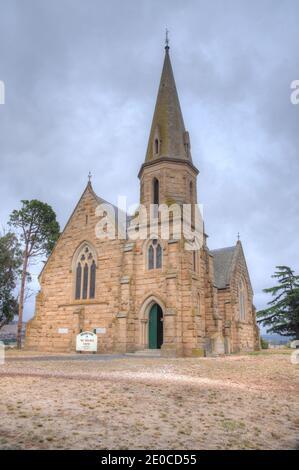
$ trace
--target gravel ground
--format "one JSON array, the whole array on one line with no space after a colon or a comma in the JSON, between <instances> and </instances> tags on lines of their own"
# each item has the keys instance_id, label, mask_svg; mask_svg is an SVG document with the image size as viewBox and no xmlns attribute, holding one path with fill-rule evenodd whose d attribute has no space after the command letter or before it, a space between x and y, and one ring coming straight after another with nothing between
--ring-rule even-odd
<instances>
[{"instance_id":1,"label":"gravel ground","mask_svg":"<svg viewBox=\"0 0 299 470\"><path fill-rule=\"evenodd\" d=\"M249 355L236 355L227 357L187 359L139 358L115 356L88 357L67 355L48 355L42 358L40 354L26 352L8 351L6 364L0 366L0 412L1 416L0 449L266 449L295 449L299 442L299 365L291 364L289 351L267 352Z\"/></svg>"}]
</instances>

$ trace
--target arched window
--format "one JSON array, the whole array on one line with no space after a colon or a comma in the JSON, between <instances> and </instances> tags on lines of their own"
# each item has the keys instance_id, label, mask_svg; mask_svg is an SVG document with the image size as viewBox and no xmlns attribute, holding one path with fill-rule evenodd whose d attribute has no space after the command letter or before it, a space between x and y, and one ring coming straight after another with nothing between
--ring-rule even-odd
<instances>
[{"instance_id":1,"label":"arched window","mask_svg":"<svg viewBox=\"0 0 299 470\"><path fill-rule=\"evenodd\" d=\"M156 178L154 178L153 181L153 204L155 204L159 205L159 180Z\"/></svg>"},{"instance_id":2,"label":"arched window","mask_svg":"<svg viewBox=\"0 0 299 470\"><path fill-rule=\"evenodd\" d=\"M88 282L88 276L89 268L87 263L86 262L84 266L83 281L83 296L82 294L83 299L85 299L87 298Z\"/></svg>"},{"instance_id":3,"label":"arched window","mask_svg":"<svg viewBox=\"0 0 299 470\"><path fill-rule=\"evenodd\" d=\"M158 155L159 153L159 140L156 138L154 142L154 147L155 155Z\"/></svg>"},{"instance_id":4,"label":"arched window","mask_svg":"<svg viewBox=\"0 0 299 470\"><path fill-rule=\"evenodd\" d=\"M162 267L162 248L157 239L153 239L148 248L148 269L158 269Z\"/></svg>"},{"instance_id":5,"label":"arched window","mask_svg":"<svg viewBox=\"0 0 299 470\"><path fill-rule=\"evenodd\" d=\"M240 279L239 286L239 316L240 320L245 320L246 318L246 288L244 282L241 280Z\"/></svg>"},{"instance_id":6,"label":"arched window","mask_svg":"<svg viewBox=\"0 0 299 470\"><path fill-rule=\"evenodd\" d=\"M96 269L96 265L94 260L93 259L90 269L90 292L89 296L90 298L94 298L95 296L95 287Z\"/></svg>"},{"instance_id":7,"label":"arched window","mask_svg":"<svg viewBox=\"0 0 299 470\"><path fill-rule=\"evenodd\" d=\"M148 269L154 269L154 249L152 245L150 245L148 249Z\"/></svg>"},{"instance_id":8,"label":"arched window","mask_svg":"<svg viewBox=\"0 0 299 470\"><path fill-rule=\"evenodd\" d=\"M76 255L76 259L75 264L76 268L75 283L75 300L86 299L93 299L95 296L96 267L95 253L88 244L84 244Z\"/></svg>"},{"instance_id":9,"label":"arched window","mask_svg":"<svg viewBox=\"0 0 299 470\"><path fill-rule=\"evenodd\" d=\"M191 224L194 225L195 219L195 211L194 196L193 185L192 181L190 181L189 186L189 193L191 208Z\"/></svg>"},{"instance_id":10,"label":"arched window","mask_svg":"<svg viewBox=\"0 0 299 470\"><path fill-rule=\"evenodd\" d=\"M82 272L81 263L79 262L77 266L76 273L76 284L75 297L76 299L80 299L81 287L81 282Z\"/></svg>"},{"instance_id":11,"label":"arched window","mask_svg":"<svg viewBox=\"0 0 299 470\"><path fill-rule=\"evenodd\" d=\"M156 268L161 268L162 266L162 249L160 244L157 244L156 251Z\"/></svg>"}]
</instances>

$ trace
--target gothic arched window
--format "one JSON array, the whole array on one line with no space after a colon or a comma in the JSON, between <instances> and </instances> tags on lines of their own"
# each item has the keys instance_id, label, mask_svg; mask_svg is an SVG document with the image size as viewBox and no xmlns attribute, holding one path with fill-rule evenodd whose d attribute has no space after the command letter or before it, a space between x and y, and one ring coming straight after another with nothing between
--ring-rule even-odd
<instances>
[{"instance_id":1,"label":"gothic arched window","mask_svg":"<svg viewBox=\"0 0 299 470\"><path fill-rule=\"evenodd\" d=\"M193 185L192 180L189 184L190 201L191 207L191 224L194 225L195 217L195 211L194 196Z\"/></svg>"},{"instance_id":2,"label":"gothic arched window","mask_svg":"<svg viewBox=\"0 0 299 470\"><path fill-rule=\"evenodd\" d=\"M80 299L81 288L81 284L82 270L80 262L79 262L77 266L76 273L76 284L75 297L76 299Z\"/></svg>"},{"instance_id":3,"label":"gothic arched window","mask_svg":"<svg viewBox=\"0 0 299 470\"><path fill-rule=\"evenodd\" d=\"M240 320L245 320L246 318L246 288L244 282L241 280L239 283L239 316Z\"/></svg>"},{"instance_id":4,"label":"gothic arched window","mask_svg":"<svg viewBox=\"0 0 299 470\"><path fill-rule=\"evenodd\" d=\"M159 142L157 138L156 138L154 142L154 144L155 154L158 155L159 153Z\"/></svg>"},{"instance_id":5,"label":"gothic arched window","mask_svg":"<svg viewBox=\"0 0 299 470\"><path fill-rule=\"evenodd\" d=\"M191 204L193 201L193 184L191 181L189 185L190 198Z\"/></svg>"},{"instance_id":6,"label":"gothic arched window","mask_svg":"<svg viewBox=\"0 0 299 470\"><path fill-rule=\"evenodd\" d=\"M84 266L83 279L83 296L82 294L83 299L86 299L87 297L88 282L88 278L89 268L87 263L86 262Z\"/></svg>"},{"instance_id":7,"label":"gothic arched window","mask_svg":"<svg viewBox=\"0 0 299 470\"><path fill-rule=\"evenodd\" d=\"M154 178L153 181L153 204L159 205L159 180L156 178Z\"/></svg>"},{"instance_id":8,"label":"gothic arched window","mask_svg":"<svg viewBox=\"0 0 299 470\"><path fill-rule=\"evenodd\" d=\"M162 249L160 244L157 244L156 251L156 268L161 268L162 266Z\"/></svg>"},{"instance_id":9,"label":"gothic arched window","mask_svg":"<svg viewBox=\"0 0 299 470\"><path fill-rule=\"evenodd\" d=\"M76 256L75 264L76 268L75 283L75 300L86 299L93 299L95 296L96 267L95 253L88 244L84 244L79 251Z\"/></svg>"},{"instance_id":10,"label":"gothic arched window","mask_svg":"<svg viewBox=\"0 0 299 470\"><path fill-rule=\"evenodd\" d=\"M148 269L154 269L154 249L152 245L150 245L148 249Z\"/></svg>"},{"instance_id":11,"label":"gothic arched window","mask_svg":"<svg viewBox=\"0 0 299 470\"><path fill-rule=\"evenodd\" d=\"M162 267L162 248L157 239L153 239L148 248L148 269L158 269Z\"/></svg>"},{"instance_id":12,"label":"gothic arched window","mask_svg":"<svg viewBox=\"0 0 299 470\"><path fill-rule=\"evenodd\" d=\"M90 298L94 298L95 296L95 287L96 269L96 265L94 260L93 259L90 269L90 285L89 296Z\"/></svg>"}]
</instances>

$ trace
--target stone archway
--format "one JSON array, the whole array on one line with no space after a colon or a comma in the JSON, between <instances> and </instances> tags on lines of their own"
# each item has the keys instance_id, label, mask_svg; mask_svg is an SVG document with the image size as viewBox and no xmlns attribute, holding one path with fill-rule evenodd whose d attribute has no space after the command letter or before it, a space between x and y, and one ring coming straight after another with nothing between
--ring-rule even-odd
<instances>
[{"instance_id":1,"label":"stone archway","mask_svg":"<svg viewBox=\"0 0 299 470\"><path fill-rule=\"evenodd\" d=\"M138 349L160 349L163 343L164 339L164 335L163 320L165 309L163 302L155 296L149 296L143 303L139 313L139 334ZM151 342L150 339L150 332L151 334Z\"/></svg>"},{"instance_id":2,"label":"stone archway","mask_svg":"<svg viewBox=\"0 0 299 470\"><path fill-rule=\"evenodd\" d=\"M163 313L162 309L158 303L154 303L151 308L149 312L148 321L148 349L161 349L163 342Z\"/></svg>"}]
</instances>

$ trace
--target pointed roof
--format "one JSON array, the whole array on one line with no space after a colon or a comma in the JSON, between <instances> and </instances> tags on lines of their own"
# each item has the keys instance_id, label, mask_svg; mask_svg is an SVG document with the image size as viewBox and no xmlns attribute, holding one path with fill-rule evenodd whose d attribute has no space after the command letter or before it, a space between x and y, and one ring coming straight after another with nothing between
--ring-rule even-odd
<instances>
[{"instance_id":1,"label":"pointed roof","mask_svg":"<svg viewBox=\"0 0 299 470\"><path fill-rule=\"evenodd\" d=\"M214 274L215 286L219 289L224 289L228 287L231 283L233 273L237 263L239 257L240 255L243 259L248 276L249 282L249 287L252 292L252 288L243 248L240 240L238 240L235 246L220 248L221 249L209 250L213 257L214 267Z\"/></svg>"},{"instance_id":2,"label":"pointed roof","mask_svg":"<svg viewBox=\"0 0 299 470\"><path fill-rule=\"evenodd\" d=\"M170 158L179 159L192 163L190 150L189 135L186 131L181 110L177 91L172 68L169 53L169 47L166 43L164 63L156 103L149 139L146 155L145 164L159 158ZM155 152L155 141L157 138L159 142L159 151Z\"/></svg>"},{"instance_id":3,"label":"pointed roof","mask_svg":"<svg viewBox=\"0 0 299 470\"><path fill-rule=\"evenodd\" d=\"M115 222L117 229L119 224L119 216L122 215L122 219L121 220L125 225L122 230L127 230L128 225L132 217L126 213L116 206L110 203L97 195L94 190L91 183L90 173L88 177L88 182L80 198L71 214L68 219L58 239L55 244L53 249L46 261L41 271L38 276L38 279L41 280L42 275L45 270L45 268L56 249L61 239L72 219L84 196L88 193L91 195L98 204L105 204L109 205L113 207L115 212Z\"/></svg>"},{"instance_id":4,"label":"pointed roof","mask_svg":"<svg viewBox=\"0 0 299 470\"><path fill-rule=\"evenodd\" d=\"M221 289L226 287L230 284L232 268L233 266L233 262L236 250L236 246L227 247L213 250L210 250L210 252L213 256L214 260L214 277L216 286Z\"/></svg>"}]
</instances>

